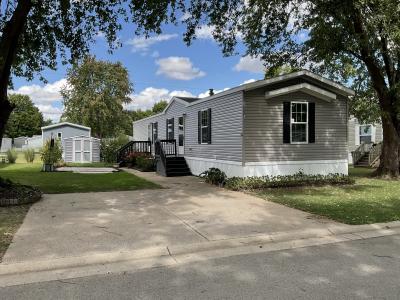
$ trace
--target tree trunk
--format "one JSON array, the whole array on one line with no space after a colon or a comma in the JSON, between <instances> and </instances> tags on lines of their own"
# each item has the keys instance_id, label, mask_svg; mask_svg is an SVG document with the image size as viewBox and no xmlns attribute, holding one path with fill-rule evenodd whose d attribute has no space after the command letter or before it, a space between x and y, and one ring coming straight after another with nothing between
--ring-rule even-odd
<instances>
[{"instance_id":1,"label":"tree trunk","mask_svg":"<svg viewBox=\"0 0 400 300\"><path fill-rule=\"evenodd\" d=\"M0 147L1 149L2 142L2 138L4 134L6 125L10 115L14 107L13 104L12 106L8 100L9 99L1 99L0 102Z\"/></svg>"},{"instance_id":2,"label":"tree trunk","mask_svg":"<svg viewBox=\"0 0 400 300\"><path fill-rule=\"evenodd\" d=\"M7 94L8 85L10 80L11 70L18 48L19 40L23 32L28 15L32 7L32 0L22 0L18 2L11 18L6 22L1 33L0 44L0 148L7 122L11 113L14 108L14 106L9 102Z\"/></svg>"},{"instance_id":3,"label":"tree trunk","mask_svg":"<svg viewBox=\"0 0 400 300\"><path fill-rule=\"evenodd\" d=\"M397 132L395 127L388 116L383 116L382 118L383 138L382 151L380 159L380 164L376 172L376 176L388 177L392 178L395 177L399 177L400 163L400 154L399 147L400 145L399 140L399 136Z\"/></svg>"}]
</instances>

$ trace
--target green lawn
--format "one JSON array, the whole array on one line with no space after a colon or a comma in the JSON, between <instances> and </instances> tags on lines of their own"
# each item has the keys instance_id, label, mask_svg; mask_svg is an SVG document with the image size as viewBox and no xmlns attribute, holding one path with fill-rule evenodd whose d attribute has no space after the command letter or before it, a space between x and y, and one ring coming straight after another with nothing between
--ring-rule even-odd
<instances>
[{"instance_id":1,"label":"green lawn","mask_svg":"<svg viewBox=\"0 0 400 300\"><path fill-rule=\"evenodd\" d=\"M259 196L265 199L291 207L330 218L337 221L349 224L365 224L400 220L400 181L377 179L370 177L372 170L364 168L353 168L349 168L350 176L354 177L356 181L355 185L341 186L307 187L299 188L271 189L255 192Z\"/></svg>"},{"instance_id":2,"label":"green lawn","mask_svg":"<svg viewBox=\"0 0 400 300\"><path fill-rule=\"evenodd\" d=\"M160 188L160 186L132 174L125 172L119 172L108 174L78 174L70 172L41 172L41 164L37 163L29 164L25 163L5 164L0 164L0 177L7 178L15 182L23 184L37 187L45 193L63 193L86 192L116 191L127 190L147 189Z\"/></svg>"},{"instance_id":3,"label":"green lawn","mask_svg":"<svg viewBox=\"0 0 400 300\"><path fill-rule=\"evenodd\" d=\"M0 207L0 263L3 256L12 240L13 236L18 229L22 223L26 214L30 208L31 204L26 205L7 207Z\"/></svg>"}]
</instances>

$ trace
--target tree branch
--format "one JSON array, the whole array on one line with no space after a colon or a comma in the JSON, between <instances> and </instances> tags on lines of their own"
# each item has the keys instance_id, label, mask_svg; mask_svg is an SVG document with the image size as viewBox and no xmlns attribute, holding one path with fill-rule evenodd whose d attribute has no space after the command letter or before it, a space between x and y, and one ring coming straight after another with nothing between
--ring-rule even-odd
<instances>
[{"instance_id":1,"label":"tree branch","mask_svg":"<svg viewBox=\"0 0 400 300\"><path fill-rule=\"evenodd\" d=\"M381 38L380 40L382 51L382 55L384 62L388 80L391 87L395 86L395 80L394 65L389 53L387 43L387 39L382 35L382 31L380 30L379 29Z\"/></svg>"}]
</instances>

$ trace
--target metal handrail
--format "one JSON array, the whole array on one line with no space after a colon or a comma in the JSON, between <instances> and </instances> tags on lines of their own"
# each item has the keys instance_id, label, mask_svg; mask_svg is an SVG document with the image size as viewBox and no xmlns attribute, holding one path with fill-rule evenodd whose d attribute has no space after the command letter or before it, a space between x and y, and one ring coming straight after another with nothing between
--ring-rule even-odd
<instances>
[{"instance_id":1,"label":"metal handrail","mask_svg":"<svg viewBox=\"0 0 400 300\"><path fill-rule=\"evenodd\" d=\"M122 162L127 155L132 152L136 152L143 153L151 154L151 142L149 141L131 141L117 150L117 162Z\"/></svg>"}]
</instances>

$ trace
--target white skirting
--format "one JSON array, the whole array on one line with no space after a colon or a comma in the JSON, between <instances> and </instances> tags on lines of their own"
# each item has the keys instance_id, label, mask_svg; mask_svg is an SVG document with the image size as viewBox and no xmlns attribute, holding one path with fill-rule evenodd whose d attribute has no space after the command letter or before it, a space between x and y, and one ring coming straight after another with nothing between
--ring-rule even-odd
<instances>
[{"instance_id":1,"label":"white skirting","mask_svg":"<svg viewBox=\"0 0 400 300\"><path fill-rule=\"evenodd\" d=\"M240 162L218 160L189 157L185 157L185 158L193 175L198 175L212 167L218 168L226 173L228 177L238 176L238 177L261 176L291 175L301 171L307 174L317 174L326 175L331 173L348 174L348 159L338 160L326 160L304 161L289 161L267 162L261 162L247 163L244 165Z\"/></svg>"}]
</instances>

